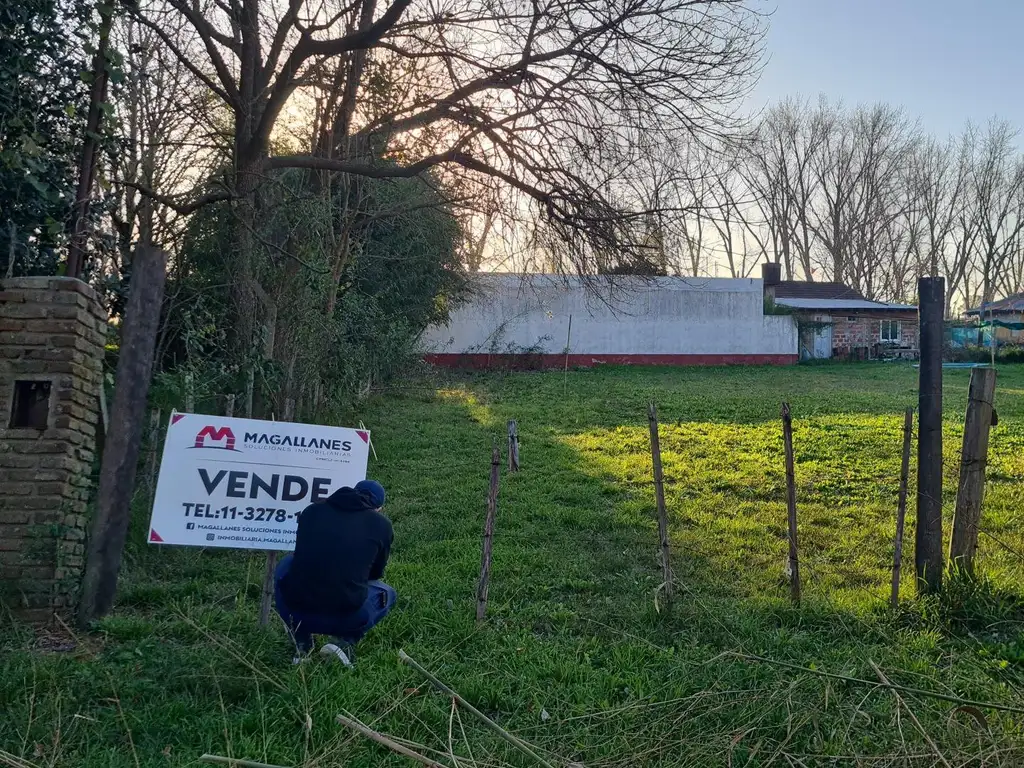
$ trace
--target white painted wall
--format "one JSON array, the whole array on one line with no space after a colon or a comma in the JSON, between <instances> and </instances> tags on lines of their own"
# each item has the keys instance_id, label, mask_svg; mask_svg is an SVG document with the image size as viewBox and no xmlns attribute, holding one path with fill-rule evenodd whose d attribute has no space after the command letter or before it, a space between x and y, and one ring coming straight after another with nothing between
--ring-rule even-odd
<instances>
[{"instance_id":1,"label":"white painted wall","mask_svg":"<svg viewBox=\"0 0 1024 768\"><path fill-rule=\"evenodd\" d=\"M687 278L670 277L649 279L619 278L595 298L578 279L541 275L480 274L474 278L475 297L453 313L448 326L428 328L422 340L424 352L456 354L521 351L527 348L537 352L561 353L565 347L570 314L572 318L571 354L642 354L797 355L797 325L790 316L764 316L761 279Z\"/></svg>"}]
</instances>

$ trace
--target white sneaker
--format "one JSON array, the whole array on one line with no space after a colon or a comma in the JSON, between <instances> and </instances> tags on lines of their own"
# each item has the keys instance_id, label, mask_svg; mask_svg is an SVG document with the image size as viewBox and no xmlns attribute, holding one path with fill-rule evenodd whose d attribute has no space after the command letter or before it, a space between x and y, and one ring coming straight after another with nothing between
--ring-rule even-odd
<instances>
[{"instance_id":1,"label":"white sneaker","mask_svg":"<svg viewBox=\"0 0 1024 768\"><path fill-rule=\"evenodd\" d=\"M328 643L323 646L320 651L321 656L328 657L336 657L346 668L354 668L354 664L344 650L334 643Z\"/></svg>"}]
</instances>

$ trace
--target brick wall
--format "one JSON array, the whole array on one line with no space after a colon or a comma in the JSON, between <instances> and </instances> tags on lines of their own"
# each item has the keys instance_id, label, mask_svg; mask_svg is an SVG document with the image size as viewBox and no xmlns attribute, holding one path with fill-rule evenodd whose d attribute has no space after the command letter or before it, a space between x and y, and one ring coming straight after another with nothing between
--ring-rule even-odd
<instances>
[{"instance_id":1,"label":"brick wall","mask_svg":"<svg viewBox=\"0 0 1024 768\"><path fill-rule=\"evenodd\" d=\"M873 355L874 346L880 342L880 321L885 320L896 320L900 321L901 345L918 349L918 318L916 313L890 313L870 315L847 315L836 312L832 316L832 345L838 356L844 356L859 348L868 348Z\"/></svg>"},{"instance_id":2,"label":"brick wall","mask_svg":"<svg viewBox=\"0 0 1024 768\"><path fill-rule=\"evenodd\" d=\"M7 609L26 621L46 621L56 612L69 607L75 597L83 565L87 510L98 423L103 351L107 321L96 293L82 281L65 278L15 278L0 282L0 525L0 610ZM32 427L24 427L25 410L14 412L15 402L29 402L35 403ZM27 388L37 392L33 399L26 397ZM49 385L49 398L41 395Z\"/></svg>"}]
</instances>

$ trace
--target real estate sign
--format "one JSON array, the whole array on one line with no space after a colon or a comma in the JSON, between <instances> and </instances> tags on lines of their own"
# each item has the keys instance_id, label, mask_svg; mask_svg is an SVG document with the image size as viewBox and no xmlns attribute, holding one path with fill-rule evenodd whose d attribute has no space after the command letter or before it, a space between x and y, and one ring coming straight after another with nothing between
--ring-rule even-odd
<instances>
[{"instance_id":1,"label":"real estate sign","mask_svg":"<svg viewBox=\"0 0 1024 768\"><path fill-rule=\"evenodd\" d=\"M298 516L310 503L323 500L335 490L365 480L370 436L366 430L188 414L174 414L168 427L148 536L150 543L269 550L293 550Z\"/></svg>"}]
</instances>

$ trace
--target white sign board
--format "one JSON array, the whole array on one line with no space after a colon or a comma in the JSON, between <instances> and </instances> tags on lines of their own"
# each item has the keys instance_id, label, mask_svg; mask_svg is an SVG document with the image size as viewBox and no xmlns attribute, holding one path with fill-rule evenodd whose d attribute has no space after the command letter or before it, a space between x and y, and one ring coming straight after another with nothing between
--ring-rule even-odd
<instances>
[{"instance_id":1,"label":"white sign board","mask_svg":"<svg viewBox=\"0 0 1024 768\"><path fill-rule=\"evenodd\" d=\"M298 516L310 504L324 499L340 487L352 487L366 476L370 435L366 430L188 414L174 414L168 427L148 536L150 543L286 551L293 550Z\"/></svg>"}]
</instances>

